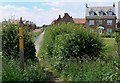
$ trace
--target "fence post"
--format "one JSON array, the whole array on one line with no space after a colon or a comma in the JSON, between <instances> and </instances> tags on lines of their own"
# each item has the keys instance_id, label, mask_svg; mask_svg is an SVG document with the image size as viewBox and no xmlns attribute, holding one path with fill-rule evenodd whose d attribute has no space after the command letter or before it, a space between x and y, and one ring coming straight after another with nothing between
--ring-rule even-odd
<instances>
[{"instance_id":1,"label":"fence post","mask_svg":"<svg viewBox=\"0 0 120 83\"><path fill-rule=\"evenodd\" d=\"M20 62L20 67L23 71L24 69L24 44L23 31L23 24L22 17L20 17L19 26L20 24L19 31L19 50Z\"/></svg>"}]
</instances>

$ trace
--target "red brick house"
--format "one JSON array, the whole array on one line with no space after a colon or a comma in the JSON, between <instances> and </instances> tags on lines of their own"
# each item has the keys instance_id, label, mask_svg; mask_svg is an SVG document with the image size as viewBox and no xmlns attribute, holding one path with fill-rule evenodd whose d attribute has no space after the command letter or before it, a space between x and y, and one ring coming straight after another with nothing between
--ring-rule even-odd
<instances>
[{"instance_id":1,"label":"red brick house","mask_svg":"<svg viewBox=\"0 0 120 83\"><path fill-rule=\"evenodd\" d=\"M57 24L63 22L72 22L78 24L85 25L85 20L86 22L85 18L72 18L72 15L71 17L68 13L64 13L64 15L62 19L60 14L59 17L50 24Z\"/></svg>"},{"instance_id":2,"label":"red brick house","mask_svg":"<svg viewBox=\"0 0 120 83\"><path fill-rule=\"evenodd\" d=\"M96 27L97 29L98 27L98 33L102 34L103 33L105 32L110 33L115 32L116 28L116 18L117 20L115 10L115 4L112 5L114 6L109 6L95 7L88 7L87 3L86 5L86 23L85 24L86 28L90 28L90 31L94 31Z\"/></svg>"}]
</instances>

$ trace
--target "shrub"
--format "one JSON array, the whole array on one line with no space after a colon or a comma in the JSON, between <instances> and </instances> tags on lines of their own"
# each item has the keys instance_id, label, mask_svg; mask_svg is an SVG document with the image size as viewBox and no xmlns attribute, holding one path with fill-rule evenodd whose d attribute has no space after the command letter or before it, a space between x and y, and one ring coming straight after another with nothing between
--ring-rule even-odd
<instances>
[{"instance_id":1,"label":"shrub","mask_svg":"<svg viewBox=\"0 0 120 83\"><path fill-rule=\"evenodd\" d=\"M18 58L19 56L19 41L18 30L19 26L14 24L9 24L11 25L6 25L6 27L2 28L2 47L3 55L9 58L11 57ZM25 60L30 59L34 60L36 58L35 53L35 49L34 42L32 40L32 35L30 35L27 29L24 29L24 52Z\"/></svg>"},{"instance_id":2,"label":"shrub","mask_svg":"<svg viewBox=\"0 0 120 83\"><path fill-rule=\"evenodd\" d=\"M82 26L71 23L66 23L68 24L63 23L63 24L54 25L47 28L46 32L45 33L43 43L41 47L40 51L44 58L49 58L50 61L51 59L53 63L51 64L55 65L53 66L60 65L58 66L59 68L62 63L62 60L66 60L70 58L70 57L77 58L79 57L80 58L90 57L89 58L99 57L98 55L102 50L103 45L100 39L99 38L99 37L94 34L93 34L88 31L83 27Z\"/></svg>"}]
</instances>

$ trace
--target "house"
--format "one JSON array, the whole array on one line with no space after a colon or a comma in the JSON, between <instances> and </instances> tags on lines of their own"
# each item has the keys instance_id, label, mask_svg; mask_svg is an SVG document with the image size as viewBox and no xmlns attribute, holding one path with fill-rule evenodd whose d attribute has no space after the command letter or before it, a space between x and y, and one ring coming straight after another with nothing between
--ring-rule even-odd
<instances>
[{"instance_id":1,"label":"house","mask_svg":"<svg viewBox=\"0 0 120 83\"><path fill-rule=\"evenodd\" d=\"M64 13L64 15L62 19L60 14L58 18L59 19L54 20L51 24L57 24L63 22L73 22L73 20L72 15L71 17L68 13Z\"/></svg>"},{"instance_id":2,"label":"house","mask_svg":"<svg viewBox=\"0 0 120 83\"><path fill-rule=\"evenodd\" d=\"M84 27L86 20L85 18L84 18L73 18L74 23L83 25Z\"/></svg>"},{"instance_id":3,"label":"house","mask_svg":"<svg viewBox=\"0 0 120 83\"><path fill-rule=\"evenodd\" d=\"M96 7L89 7L86 3L86 14L85 19L86 17L86 23L85 24L86 28L90 28L90 30L91 32L95 30L95 28L98 28L98 33L100 33L101 34L106 32L109 33L115 32L116 28L116 17L115 8L115 4L112 5L114 6L110 6Z\"/></svg>"},{"instance_id":4,"label":"house","mask_svg":"<svg viewBox=\"0 0 120 83\"><path fill-rule=\"evenodd\" d=\"M71 17L68 13L64 13L64 15L62 19L60 14L59 17L50 24L57 24L63 22L72 22L78 24L85 25L85 20L86 22L85 18L72 18L72 15Z\"/></svg>"},{"instance_id":5,"label":"house","mask_svg":"<svg viewBox=\"0 0 120 83\"><path fill-rule=\"evenodd\" d=\"M120 28L120 0L118 3L118 17L117 28Z\"/></svg>"},{"instance_id":6,"label":"house","mask_svg":"<svg viewBox=\"0 0 120 83\"><path fill-rule=\"evenodd\" d=\"M118 21L117 26L117 28L120 28L120 21Z\"/></svg>"},{"instance_id":7,"label":"house","mask_svg":"<svg viewBox=\"0 0 120 83\"><path fill-rule=\"evenodd\" d=\"M118 21L120 21L120 0L118 3Z\"/></svg>"}]
</instances>

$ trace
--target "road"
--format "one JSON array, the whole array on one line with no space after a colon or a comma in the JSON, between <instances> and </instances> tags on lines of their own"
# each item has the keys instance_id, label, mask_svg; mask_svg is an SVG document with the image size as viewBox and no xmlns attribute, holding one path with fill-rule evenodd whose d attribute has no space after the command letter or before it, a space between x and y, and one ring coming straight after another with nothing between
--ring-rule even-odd
<instances>
[{"instance_id":1,"label":"road","mask_svg":"<svg viewBox=\"0 0 120 83\"><path fill-rule=\"evenodd\" d=\"M45 30L35 39L35 44L36 54L36 56L38 52L42 42L45 31Z\"/></svg>"}]
</instances>

